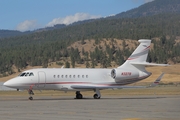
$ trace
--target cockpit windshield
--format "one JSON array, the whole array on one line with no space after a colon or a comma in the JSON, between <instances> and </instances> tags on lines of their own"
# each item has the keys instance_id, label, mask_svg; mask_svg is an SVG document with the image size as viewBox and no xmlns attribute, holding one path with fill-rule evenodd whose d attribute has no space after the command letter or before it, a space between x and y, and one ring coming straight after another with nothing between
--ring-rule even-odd
<instances>
[{"instance_id":1,"label":"cockpit windshield","mask_svg":"<svg viewBox=\"0 0 180 120\"><path fill-rule=\"evenodd\" d=\"M35 75L31 72L24 72L18 75L19 76L21 77L25 76L25 77L29 76L33 76Z\"/></svg>"},{"instance_id":2,"label":"cockpit windshield","mask_svg":"<svg viewBox=\"0 0 180 120\"><path fill-rule=\"evenodd\" d=\"M19 76L21 77L25 75L27 73L21 73Z\"/></svg>"},{"instance_id":3,"label":"cockpit windshield","mask_svg":"<svg viewBox=\"0 0 180 120\"><path fill-rule=\"evenodd\" d=\"M24 75L27 76L29 75L29 72L28 72Z\"/></svg>"}]
</instances>

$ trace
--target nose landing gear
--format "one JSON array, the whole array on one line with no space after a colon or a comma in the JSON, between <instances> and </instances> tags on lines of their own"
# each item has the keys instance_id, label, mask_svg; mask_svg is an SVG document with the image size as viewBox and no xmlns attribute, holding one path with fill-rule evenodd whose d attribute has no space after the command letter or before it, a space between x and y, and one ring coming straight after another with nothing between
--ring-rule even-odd
<instances>
[{"instance_id":1,"label":"nose landing gear","mask_svg":"<svg viewBox=\"0 0 180 120\"><path fill-rule=\"evenodd\" d=\"M29 96L30 94L29 100L33 100L32 94L33 96L34 94L34 92L30 89L28 90Z\"/></svg>"},{"instance_id":2,"label":"nose landing gear","mask_svg":"<svg viewBox=\"0 0 180 120\"><path fill-rule=\"evenodd\" d=\"M33 97L31 96L30 95L29 100L33 100Z\"/></svg>"}]
</instances>

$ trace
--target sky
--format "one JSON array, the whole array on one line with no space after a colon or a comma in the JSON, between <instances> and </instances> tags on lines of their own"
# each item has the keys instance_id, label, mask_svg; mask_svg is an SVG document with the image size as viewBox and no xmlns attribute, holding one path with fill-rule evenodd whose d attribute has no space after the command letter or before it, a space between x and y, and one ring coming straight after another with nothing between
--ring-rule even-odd
<instances>
[{"instance_id":1,"label":"sky","mask_svg":"<svg viewBox=\"0 0 180 120\"><path fill-rule=\"evenodd\" d=\"M84 20L97 18L111 16L131 9L136 8L145 3L153 1L154 0L0 0L0 29L7 30L13 30L24 31L33 30L46 27L53 26L56 24L64 24L68 25L74 22Z\"/></svg>"}]
</instances>

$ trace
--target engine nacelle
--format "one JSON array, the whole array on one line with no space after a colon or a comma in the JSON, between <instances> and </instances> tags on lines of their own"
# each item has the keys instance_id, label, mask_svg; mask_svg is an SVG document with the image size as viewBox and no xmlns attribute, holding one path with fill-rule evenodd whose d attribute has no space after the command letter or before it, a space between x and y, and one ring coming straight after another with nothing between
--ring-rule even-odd
<instances>
[{"instance_id":1,"label":"engine nacelle","mask_svg":"<svg viewBox=\"0 0 180 120\"><path fill-rule=\"evenodd\" d=\"M131 70L119 69L112 69L111 73L111 77L114 79L115 79L116 82L122 82L123 80L127 80L127 79L131 80L132 79L140 77L139 76L139 72L135 70Z\"/></svg>"}]
</instances>

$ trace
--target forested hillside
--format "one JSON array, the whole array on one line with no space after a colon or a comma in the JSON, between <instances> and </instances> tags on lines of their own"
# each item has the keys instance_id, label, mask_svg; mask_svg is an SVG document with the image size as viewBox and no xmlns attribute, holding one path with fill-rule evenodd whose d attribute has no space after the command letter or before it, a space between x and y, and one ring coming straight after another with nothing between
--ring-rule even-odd
<instances>
[{"instance_id":1,"label":"forested hillside","mask_svg":"<svg viewBox=\"0 0 180 120\"><path fill-rule=\"evenodd\" d=\"M96 22L91 22L83 24L66 27L62 29L49 31L40 32L29 35L21 36L20 37L6 38L0 39L0 47L8 47L25 45L34 44L41 44L46 42L50 42L59 41L63 40L71 42L71 43L78 40L89 39L97 39L107 38L128 39L133 39L148 38L159 37L164 35L175 36L179 36L180 34L180 14L160 14L158 15L146 17L135 18L103 19L94 21Z\"/></svg>"},{"instance_id":2,"label":"forested hillside","mask_svg":"<svg viewBox=\"0 0 180 120\"><path fill-rule=\"evenodd\" d=\"M47 67L48 63L54 61L60 61L63 59L69 60L59 64L61 65L66 63L66 67L73 66L74 68L74 64L87 64L88 67L96 67L98 62L106 67L110 66L112 61L119 65L127 58L131 52L131 48L128 48L121 51L117 48L116 50L112 49L111 51L106 48L106 52L102 51L98 46L94 53L86 52L85 54L87 56L85 60L83 56L79 56L79 50L69 49L66 48L76 41L82 41L82 44L85 44L83 40L90 39L94 39L96 45L103 39L128 39L137 40L143 38L153 39L157 37L162 39L159 41L154 41L154 48L151 52L148 60L151 62L156 62L167 63L168 61L172 61L175 63L179 62L179 51L180 47L178 42L175 41L179 34L180 28L180 24L179 22L180 18L180 14L163 14L150 17L135 18L131 19L129 18L106 20L99 20L95 22L92 22L81 25L72 26L58 30L49 31L36 33L34 34L11 38L1 39L0 42L0 72L3 76L14 73L12 67L15 66L19 69L19 71L29 65L32 66L40 66ZM109 58L113 56L109 53L113 53L114 58ZM104 64L103 61L108 63ZM121 54L124 56L126 57L122 57Z\"/></svg>"},{"instance_id":3,"label":"forested hillside","mask_svg":"<svg viewBox=\"0 0 180 120\"><path fill-rule=\"evenodd\" d=\"M30 31L22 32L15 30L0 30L0 38L10 37L23 35L31 33Z\"/></svg>"},{"instance_id":4,"label":"forested hillside","mask_svg":"<svg viewBox=\"0 0 180 120\"><path fill-rule=\"evenodd\" d=\"M78 23L76 24L58 29L47 31L40 31L32 34L15 37L8 38L4 38L0 39L0 77L15 73L15 69L18 69L20 71L28 66L37 66L48 67L49 63L54 62L60 66L65 65L65 67L76 67L77 64L81 65L85 65L87 67L112 67L120 65L125 61L138 44L136 40L145 38L148 39L152 39L152 48L149 55L148 60L149 62L166 63L179 63L180 61L180 18L180 13L163 13L161 14L132 18L101 19L93 21L88 21L81 24ZM127 39L133 40L128 43ZM91 50L85 49L90 46ZM79 43L73 46L74 42Z\"/></svg>"}]
</instances>

